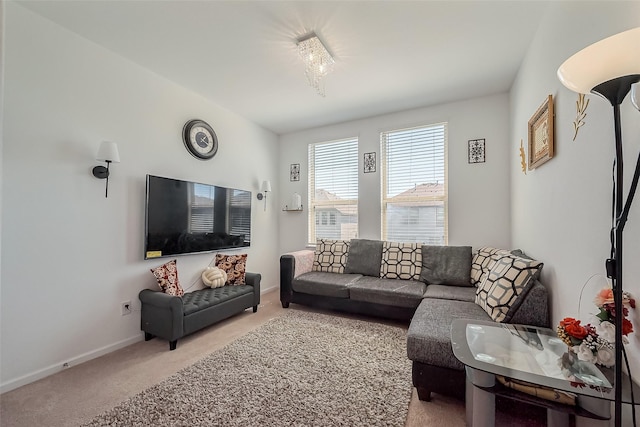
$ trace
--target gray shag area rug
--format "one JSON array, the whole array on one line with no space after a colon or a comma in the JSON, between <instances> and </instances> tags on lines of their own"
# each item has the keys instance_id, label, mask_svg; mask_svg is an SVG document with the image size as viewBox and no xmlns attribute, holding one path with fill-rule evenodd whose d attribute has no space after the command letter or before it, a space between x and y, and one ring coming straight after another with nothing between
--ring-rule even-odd
<instances>
[{"instance_id":1,"label":"gray shag area rug","mask_svg":"<svg viewBox=\"0 0 640 427\"><path fill-rule=\"evenodd\" d=\"M284 316L273 319L257 329L152 387L142 392L92 420L88 426L325 426L404 426L411 394L411 366L406 354L406 329L398 327L322 314L290 310Z\"/></svg>"}]
</instances>

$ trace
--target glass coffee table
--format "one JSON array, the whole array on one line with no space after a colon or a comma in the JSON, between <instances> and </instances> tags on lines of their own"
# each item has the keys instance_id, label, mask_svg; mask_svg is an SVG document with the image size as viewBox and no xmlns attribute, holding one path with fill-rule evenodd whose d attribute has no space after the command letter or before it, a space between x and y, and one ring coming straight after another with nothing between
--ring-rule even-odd
<instances>
[{"instance_id":1,"label":"glass coffee table","mask_svg":"<svg viewBox=\"0 0 640 427\"><path fill-rule=\"evenodd\" d=\"M466 367L466 409L467 425L477 427L493 427L495 423L495 395L502 396L547 408L547 426L569 426L569 414L596 420L608 420L611 416L611 403L616 395L613 389L614 370L576 359L574 353L569 353L567 346L552 329L520 325L461 319L455 319L452 324L451 339L454 354ZM630 379L623 373L623 402L630 403ZM525 393L503 384L503 377L508 385L516 383L517 388L523 385L530 393ZM553 396L571 400L576 404L561 403ZM633 382L635 396L640 396L640 387ZM603 425L608 425L608 421L603 421Z\"/></svg>"}]
</instances>

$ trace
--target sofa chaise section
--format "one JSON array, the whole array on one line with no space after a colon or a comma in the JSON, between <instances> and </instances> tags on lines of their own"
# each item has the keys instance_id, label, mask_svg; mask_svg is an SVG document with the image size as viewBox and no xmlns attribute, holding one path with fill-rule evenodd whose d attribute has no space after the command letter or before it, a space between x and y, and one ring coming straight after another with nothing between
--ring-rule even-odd
<instances>
[{"instance_id":1,"label":"sofa chaise section","mask_svg":"<svg viewBox=\"0 0 640 427\"><path fill-rule=\"evenodd\" d=\"M464 398L465 373L463 364L455 358L451 346L451 325L454 319L459 318L483 321L491 321L491 317L475 302L476 288L429 285L425 297L416 311L409 327L407 339L407 356L412 362L412 379L420 400L429 401L433 392L450 395L462 399ZM528 292L509 322L537 326L548 327L548 296L546 288L537 280Z\"/></svg>"}]
</instances>

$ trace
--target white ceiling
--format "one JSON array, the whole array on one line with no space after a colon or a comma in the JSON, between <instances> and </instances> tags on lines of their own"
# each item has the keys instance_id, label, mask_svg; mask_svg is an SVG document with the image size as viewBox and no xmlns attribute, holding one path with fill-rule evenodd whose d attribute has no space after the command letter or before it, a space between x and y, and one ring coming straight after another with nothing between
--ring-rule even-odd
<instances>
[{"instance_id":1,"label":"white ceiling","mask_svg":"<svg viewBox=\"0 0 640 427\"><path fill-rule=\"evenodd\" d=\"M208 98L213 102L280 134L323 125L506 91L510 88L520 64L548 3L540 1L169 1L86 0L82 1L30 1L20 2L23 6L128 59ZM325 79L326 97L321 97L308 85L296 47L296 39L312 30L318 34L336 59L335 71Z\"/></svg>"}]
</instances>

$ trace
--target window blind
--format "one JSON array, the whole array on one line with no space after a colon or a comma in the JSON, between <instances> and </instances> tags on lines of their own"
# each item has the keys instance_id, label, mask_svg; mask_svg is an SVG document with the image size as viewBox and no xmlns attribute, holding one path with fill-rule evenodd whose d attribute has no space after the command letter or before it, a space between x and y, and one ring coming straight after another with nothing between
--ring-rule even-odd
<instances>
[{"instance_id":1,"label":"window blind","mask_svg":"<svg viewBox=\"0 0 640 427\"><path fill-rule=\"evenodd\" d=\"M309 223L309 243L315 243L318 238L334 239L349 239L357 237L358 217L358 138L353 138L344 140L312 144L309 145Z\"/></svg>"},{"instance_id":2,"label":"window blind","mask_svg":"<svg viewBox=\"0 0 640 427\"><path fill-rule=\"evenodd\" d=\"M416 242L434 245L446 245L448 240L447 233L447 123L381 132L382 194L382 236L385 240L405 242Z\"/></svg>"}]
</instances>

